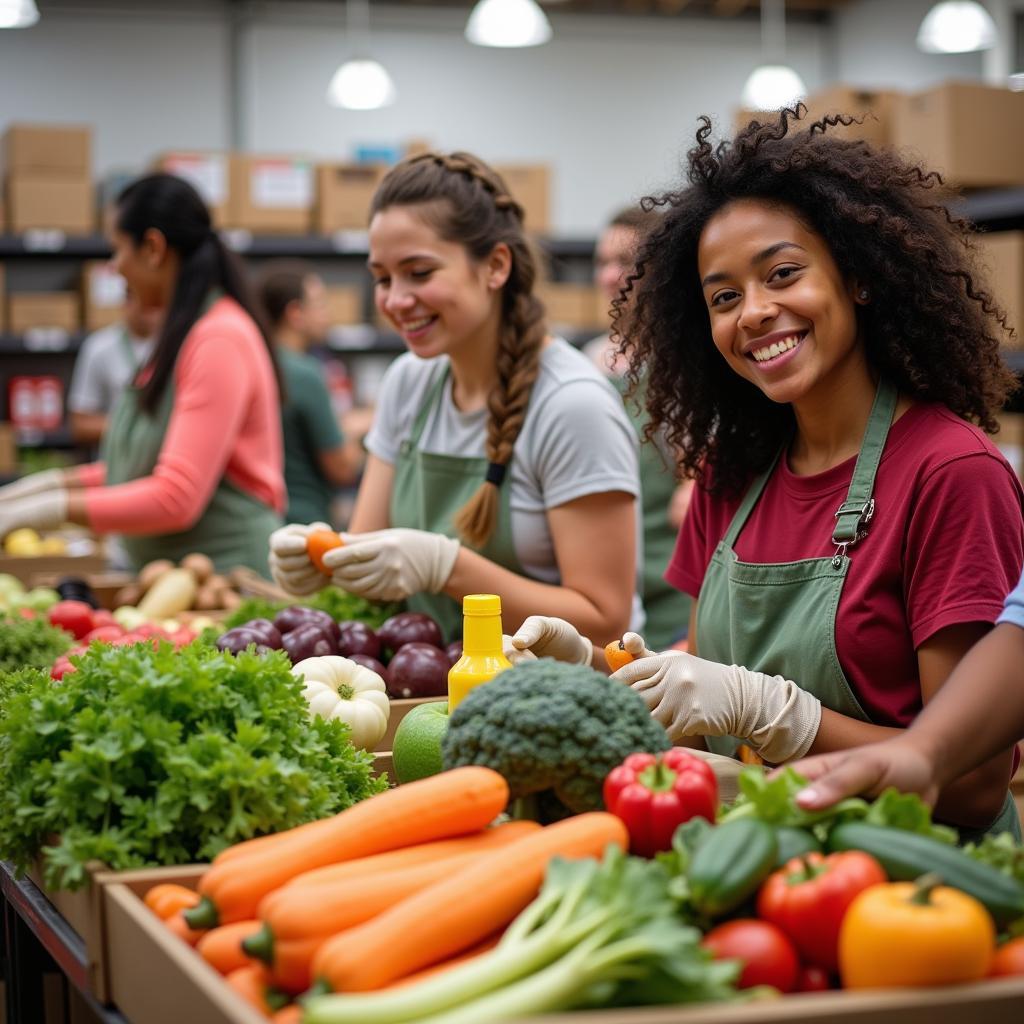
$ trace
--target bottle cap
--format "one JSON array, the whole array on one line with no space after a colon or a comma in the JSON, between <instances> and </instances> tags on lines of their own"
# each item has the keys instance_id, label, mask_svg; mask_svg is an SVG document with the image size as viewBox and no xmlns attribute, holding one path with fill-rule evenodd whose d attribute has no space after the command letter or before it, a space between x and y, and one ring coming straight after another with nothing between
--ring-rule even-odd
<instances>
[{"instance_id":1,"label":"bottle cap","mask_svg":"<svg viewBox=\"0 0 1024 1024\"><path fill-rule=\"evenodd\" d=\"M501 615L501 601L499 595L487 594L471 594L463 597L463 614L469 616L482 616Z\"/></svg>"}]
</instances>

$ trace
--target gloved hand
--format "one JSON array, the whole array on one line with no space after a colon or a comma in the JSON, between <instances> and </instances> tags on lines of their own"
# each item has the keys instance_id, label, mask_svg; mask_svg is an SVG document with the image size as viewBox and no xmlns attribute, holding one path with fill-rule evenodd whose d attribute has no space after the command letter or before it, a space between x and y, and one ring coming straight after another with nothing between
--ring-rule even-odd
<instances>
[{"instance_id":1,"label":"gloved hand","mask_svg":"<svg viewBox=\"0 0 1024 1024\"><path fill-rule=\"evenodd\" d=\"M60 469L49 469L28 475L0 488L0 507L6 508L7 502L43 492L60 489L66 490L64 471Z\"/></svg>"},{"instance_id":2,"label":"gloved hand","mask_svg":"<svg viewBox=\"0 0 1024 1024\"><path fill-rule=\"evenodd\" d=\"M325 553L323 563L332 571L331 582L350 592L369 599L387 601L401 600L417 593L437 593L442 591L452 573L461 545L458 541L437 533L405 528L392 528L361 534L344 534L344 545Z\"/></svg>"},{"instance_id":3,"label":"gloved hand","mask_svg":"<svg viewBox=\"0 0 1024 1024\"><path fill-rule=\"evenodd\" d=\"M534 615L527 618L511 638L512 647L520 652L529 652L539 658L548 657L565 663L591 665L593 646L590 640L583 636L568 622L560 618Z\"/></svg>"},{"instance_id":4,"label":"gloved hand","mask_svg":"<svg viewBox=\"0 0 1024 1024\"><path fill-rule=\"evenodd\" d=\"M654 718L664 725L673 741L688 736L734 736L745 740L767 761L778 764L803 756L811 746L820 725L821 705L817 698L780 676L770 676L738 666L727 666L704 660L682 652L669 652L638 659L620 668L612 677L630 685L646 702Z\"/></svg>"},{"instance_id":5,"label":"gloved hand","mask_svg":"<svg viewBox=\"0 0 1024 1024\"><path fill-rule=\"evenodd\" d=\"M626 632L622 638L622 644L626 651L632 655L634 659L647 658L657 656L657 652L651 650L647 648L645 640L641 635L634 632Z\"/></svg>"},{"instance_id":6,"label":"gloved hand","mask_svg":"<svg viewBox=\"0 0 1024 1024\"><path fill-rule=\"evenodd\" d=\"M67 520L68 492L63 486L56 488L9 499L5 495L0 503L0 539L17 528L30 527L36 529L46 529L58 527Z\"/></svg>"},{"instance_id":7,"label":"gloved hand","mask_svg":"<svg viewBox=\"0 0 1024 1024\"><path fill-rule=\"evenodd\" d=\"M270 554L269 563L272 579L287 593L295 595L305 595L316 592L327 584L327 578L314 567L306 551L306 539L312 530L331 530L330 526L324 523L317 522L312 524L289 524L273 532L269 539Z\"/></svg>"},{"instance_id":8,"label":"gloved hand","mask_svg":"<svg viewBox=\"0 0 1024 1024\"><path fill-rule=\"evenodd\" d=\"M502 651L505 657L510 661L513 666L528 661L537 660L537 656L530 650L520 650L513 645L512 641L512 637L507 634L502 634Z\"/></svg>"}]
</instances>

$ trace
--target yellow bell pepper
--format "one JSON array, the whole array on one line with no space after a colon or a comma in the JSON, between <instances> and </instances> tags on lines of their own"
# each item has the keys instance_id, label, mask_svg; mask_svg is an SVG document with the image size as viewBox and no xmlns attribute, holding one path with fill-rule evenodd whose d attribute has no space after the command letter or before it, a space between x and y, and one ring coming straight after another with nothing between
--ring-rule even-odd
<instances>
[{"instance_id":1,"label":"yellow bell pepper","mask_svg":"<svg viewBox=\"0 0 1024 1024\"><path fill-rule=\"evenodd\" d=\"M938 875L927 875L914 882L901 882L877 885L860 893L849 907L841 925L839 941L839 964L843 985L848 988L872 988L902 986L938 986L981 979L988 974L995 949L995 929L992 919L979 901L957 889L941 886Z\"/></svg>"}]
</instances>

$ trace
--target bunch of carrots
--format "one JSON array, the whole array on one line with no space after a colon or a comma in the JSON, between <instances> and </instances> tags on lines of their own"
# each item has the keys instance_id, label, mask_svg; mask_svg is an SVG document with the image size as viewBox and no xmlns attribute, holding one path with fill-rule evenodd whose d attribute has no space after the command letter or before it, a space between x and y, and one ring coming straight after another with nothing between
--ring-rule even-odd
<instances>
[{"instance_id":1,"label":"bunch of carrots","mask_svg":"<svg viewBox=\"0 0 1024 1024\"><path fill-rule=\"evenodd\" d=\"M239 995L268 1015L306 991L368 992L411 982L484 952L537 895L551 859L600 857L610 843L626 850L628 838L620 820L604 812L581 815L544 828L530 821L493 825L510 797L505 779L488 768L470 765L411 783L365 800L333 817L239 844L222 852L201 879L197 892L164 883L145 894L146 904L224 976ZM281 1024L302 1020L300 1007L290 1004L273 1018Z\"/></svg>"}]
</instances>

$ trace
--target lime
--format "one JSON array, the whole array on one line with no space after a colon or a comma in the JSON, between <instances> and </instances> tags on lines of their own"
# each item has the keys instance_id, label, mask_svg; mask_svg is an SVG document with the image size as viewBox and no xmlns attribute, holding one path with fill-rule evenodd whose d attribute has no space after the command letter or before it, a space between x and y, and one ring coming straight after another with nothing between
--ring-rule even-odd
<instances>
[{"instance_id":1,"label":"lime","mask_svg":"<svg viewBox=\"0 0 1024 1024\"><path fill-rule=\"evenodd\" d=\"M409 711L399 724L393 740L393 763L395 775L400 783L405 783L437 774L442 771L441 745L448 728L448 701L438 701L420 705Z\"/></svg>"}]
</instances>

